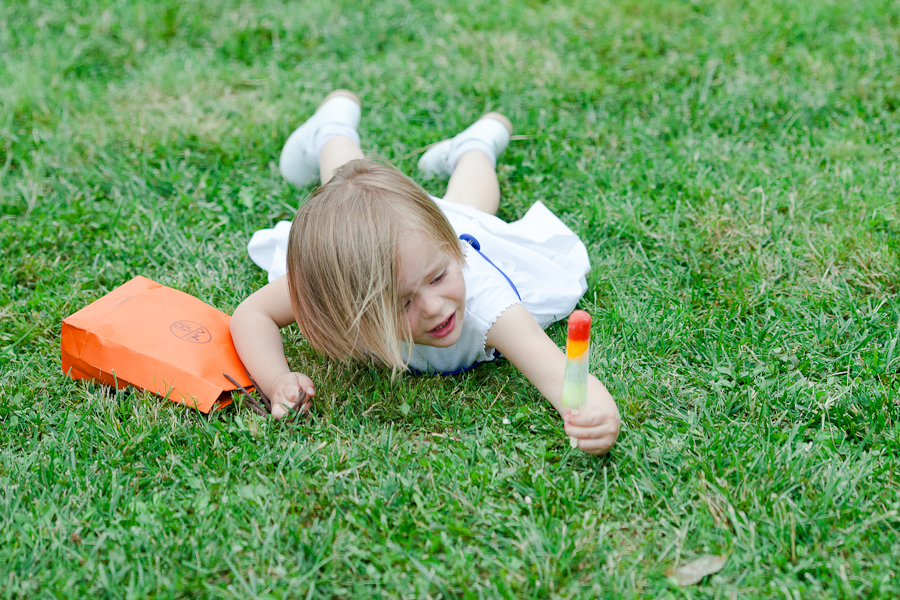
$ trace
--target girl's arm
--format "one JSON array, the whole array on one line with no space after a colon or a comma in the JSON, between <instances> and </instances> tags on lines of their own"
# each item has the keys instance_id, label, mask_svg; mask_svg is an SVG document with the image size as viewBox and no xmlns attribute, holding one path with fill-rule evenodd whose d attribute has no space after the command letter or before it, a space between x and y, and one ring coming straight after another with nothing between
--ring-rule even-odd
<instances>
[{"instance_id":1,"label":"girl's arm","mask_svg":"<svg viewBox=\"0 0 900 600\"><path fill-rule=\"evenodd\" d=\"M592 375L588 378L587 401L577 414L573 414L561 404L566 356L547 335L524 306L520 304L508 308L498 319L488 332L487 344L497 349L526 376L549 401L564 419L566 434L578 439L578 447L591 454L601 455L607 453L617 439L620 428L620 416L616 404L603 384Z\"/></svg>"},{"instance_id":2,"label":"girl's arm","mask_svg":"<svg viewBox=\"0 0 900 600\"><path fill-rule=\"evenodd\" d=\"M272 413L275 418L283 417L300 399L301 390L311 397L315 394L311 379L299 373L292 373L286 361L280 329L295 322L291 307L286 276L282 276L254 293L243 301L233 313L230 325L233 341L243 363L262 391L272 402ZM304 403L300 410L308 410L308 403Z\"/></svg>"}]
</instances>

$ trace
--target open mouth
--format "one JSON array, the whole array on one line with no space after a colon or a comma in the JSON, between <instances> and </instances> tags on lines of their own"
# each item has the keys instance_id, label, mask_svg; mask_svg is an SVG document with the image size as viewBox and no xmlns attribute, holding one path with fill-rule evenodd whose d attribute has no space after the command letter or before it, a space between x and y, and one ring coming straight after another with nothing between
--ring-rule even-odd
<instances>
[{"instance_id":1,"label":"open mouth","mask_svg":"<svg viewBox=\"0 0 900 600\"><path fill-rule=\"evenodd\" d=\"M455 327L455 313L452 313L446 320L437 327L428 331L428 335L440 338L444 337L450 333Z\"/></svg>"}]
</instances>

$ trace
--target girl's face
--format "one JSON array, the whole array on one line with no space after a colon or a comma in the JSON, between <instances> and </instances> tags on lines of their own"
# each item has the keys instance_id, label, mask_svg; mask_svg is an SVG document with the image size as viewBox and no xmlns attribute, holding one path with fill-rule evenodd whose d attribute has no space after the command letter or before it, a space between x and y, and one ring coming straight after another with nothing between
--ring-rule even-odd
<instances>
[{"instance_id":1,"label":"girl's face","mask_svg":"<svg viewBox=\"0 0 900 600\"><path fill-rule=\"evenodd\" d=\"M441 249L432 237L420 231L412 231L401 241L399 261L401 299L404 305L414 343L434 347L450 347L459 339L465 310L466 288L460 264Z\"/></svg>"}]
</instances>

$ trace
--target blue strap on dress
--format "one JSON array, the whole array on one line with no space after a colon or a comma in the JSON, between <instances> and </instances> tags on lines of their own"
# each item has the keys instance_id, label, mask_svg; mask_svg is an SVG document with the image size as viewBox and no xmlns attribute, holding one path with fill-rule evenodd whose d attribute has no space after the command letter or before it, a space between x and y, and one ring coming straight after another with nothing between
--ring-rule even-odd
<instances>
[{"instance_id":1,"label":"blue strap on dress","mask_svg":"<svg viewBox=\"0 0 900 600\"><path fill-rule=\"evenodd\" d=\"M474 236L467 234L463 234L458 237L461 240L469 243L473 249L477 252L506 279L521 302L521 296L516 287L509 277L485 255L480 250L480 244Z\"/></svg>"}]
</instances>

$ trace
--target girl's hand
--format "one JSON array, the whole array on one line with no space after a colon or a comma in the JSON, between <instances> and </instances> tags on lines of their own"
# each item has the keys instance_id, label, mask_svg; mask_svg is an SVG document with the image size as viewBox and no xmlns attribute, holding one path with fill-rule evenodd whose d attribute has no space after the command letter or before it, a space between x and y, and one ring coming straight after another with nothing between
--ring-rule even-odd
<instances>
[{"instance_id":1,"label":"girl's hand","mask_svg":"<svg viewBox=\"0 0 900 600\"><path fill-rule=\"evenodd\" d=\"M616 441L620 430L620 415L614 404L597 401L596 397L589 397L587 402L577 413L567 410L564 415L564 428L567 435L577 440L577 447L589 454L596 455L606 454L612 447Z\"/></svg>"},{"instance_id":2,"label":"girl's hand","mask_svg":"<svg viewBox=\"0 0 900 600\"><path fill-rule=\"evenodd\" d=\"M312 398L315 394L312 382L307 376L293 371L280 376L272 383L269 396L272 403L271 409L272 415L275 419L279 419L292 412L292 408L303 414L308 413L311 407Z\"/></svg>"}]
</instances>

